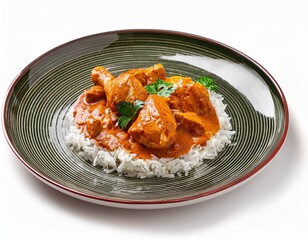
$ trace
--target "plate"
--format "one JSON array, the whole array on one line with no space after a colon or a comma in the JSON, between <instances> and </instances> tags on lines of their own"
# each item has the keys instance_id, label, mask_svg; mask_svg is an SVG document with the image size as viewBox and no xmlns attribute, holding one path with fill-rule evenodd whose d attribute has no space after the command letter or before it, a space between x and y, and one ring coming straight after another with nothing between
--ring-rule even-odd
<instances>
[{"instance_id":1,"label":"plate","mask_svg":"<svg viewBox=\"0 0 308 240\"><path fill-rule=\"evenodd\" d=\"M47 52L30 63L15 79L8 90L3 109L3 127L7 141L15 154L31 173L50 186L72 196L91 202L114 207L148 209L182 206L203 201L222 194L239 186L253 177L271 161L282 145L286 136L289 122L287 103L282 91L272 76L258 63L238 50L216 41L203 37L179 32L155 30L122 30L96 34L74 40L59 46ZM215 159L206 161L198 168L190 172L188 176L176 177L172 179L153 178L137 179L105 173L79 157L66 146L65 139L67 128L65 117L70 108L80 94L91 85L90 74L93 66L102 65L115 75L132 68L141 68L162 62L168 75L183 75L195 78L199 76L208 76L214 79L219 87L217 92L223 95L227 106L226 112L231 116L233 128L236 132L232 140L232 144L224 149Z\"/></svg>"}]
</instances>

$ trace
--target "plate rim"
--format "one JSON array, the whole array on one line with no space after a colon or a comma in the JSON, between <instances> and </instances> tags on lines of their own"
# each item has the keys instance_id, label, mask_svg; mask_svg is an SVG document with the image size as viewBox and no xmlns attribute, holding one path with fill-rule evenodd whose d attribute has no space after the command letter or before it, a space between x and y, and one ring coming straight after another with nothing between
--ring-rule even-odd
<instances>
[{"instance_id":1,"label":"plate rim","mask_svg":"<svg viewBox=\"0 0 308 240\"><path fill-rule=\"evenodd\" d=\"M289 126L289 111L287 102L284 94L280 86L271 74L260 64L249 56L234 48L228 45L204 36L183 32L171 30L149 29L123 29L121 30L117 30L102 32L84 36L61 44L47 51L39 56L27 65L14 79L10 85L5 95L2 107L2 127L6 141L13 152L16 156L34 176L41 180L48 185L69 195L91 202L109 206L129 208L161 208L185 205L206 200L222 194L237 187L251 179L253 177L268 165L281 148L286 138ZM109 34L132 34L135 33L146 33L155 34L174 35L178 37L184 37L210 43L219 47L226 48L256 65L271 81L274 85L282 100L283 106L285 123L283 127L283 132L276 147L271 153L263 162L240 178L234 180L229 183L217 188L208 191L193 195L179 198L173 198L165 200L132 200L118 199L101 196L97 196L90 194L81 192L63 185L46 176L35 169L24 159L22 157L14 146L12 141L9 136L8 130L6 127L6 114L8 106L8 101L15 86L23 75L37 62L47 55L72 43L88 38L92 38L99 35L103 36Z\"/></svg>"}]
</instances>

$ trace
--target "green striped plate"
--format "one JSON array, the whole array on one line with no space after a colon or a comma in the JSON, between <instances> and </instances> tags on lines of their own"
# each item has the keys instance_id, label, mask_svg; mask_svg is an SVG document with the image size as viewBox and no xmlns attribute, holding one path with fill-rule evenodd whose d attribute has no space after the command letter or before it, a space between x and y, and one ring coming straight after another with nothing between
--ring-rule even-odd
<instances>
[{"instance_id":1,"label":"green striped plate","mask_svg":"<svg viewBox=\"0 0 308 240\"><path fill-rule=\"evenodd\" d=\"M262 66L244 54L230 47L207 38L178 32L154 30L124 30L97 34L85 37L66 43L51 50L39 57L31 63L18 75L9 88L3 107L3 127L8 142L13 151L25 166L37 177L49 185L63 192L78 198L103 205L128 208L163 208L181 206L202 201L224 193L240 185L250 179L271 161L280 148L286 136L288 125L288 109L283 93L274 79ZM170 179L151 178L147 179L136 179L105 173L79 157L67 147L64 140L67 129L65 116L70 107L81 93L91 85L90 72L94 66L103 65L115 75L129 69L149 66L161 62L165 67L168 75L184 75L193 77L206 76L213 77L219 87L218 92L224 96L228 114L231 115L233 128L237 133L232 140L233 144L225 148L216 159L207 161L187 176Z\"/></svg>"}]
</instances>

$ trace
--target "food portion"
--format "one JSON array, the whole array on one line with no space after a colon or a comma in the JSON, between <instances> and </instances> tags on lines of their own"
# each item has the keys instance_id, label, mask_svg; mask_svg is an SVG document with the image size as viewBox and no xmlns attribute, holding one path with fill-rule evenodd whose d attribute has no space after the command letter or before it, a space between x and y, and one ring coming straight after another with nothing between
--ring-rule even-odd
<instances>
[{"instance_id":1,"label":"food portion","mask_svg":"<svg viewBox=\"0 0 308 240\"><path fill-rule=\"evenodd\" d=\"M154 174L149 166L155 162L167 161L175 163L184 158L197 148L205 148L211 139L226 127L221 126L217 111L211 101L211 95L221 99L219 95L213 92L217 87L210 78L202 77L194 81L191 77L177 76L166 76L166 72L162 64L157 64L148 68L140 69L132 69L120 74L116 77L101 65L92 69L91 78L94 85L88 89L82 94L74 105L71 131L67 137L68 144L82 153L85 152L86 147L81 147L75 142L76 134L85 142L88 138L97 153L91 157L94 164L106 166L105 170L110 172L110 166L103 157L99 157L99 153L113 155L120 151L124 154L132 165L139 163L146 169L141 175L139 170L135 172L130 169L118 170L123 161L118 156L114 156L114 170L122 174L143 177L165 175L160 173ZM183 164L177 170L167 171L167 176L184 173ZM228 143L231 135L230 135L223 144ZM223 108L222 113L228 118ZM231 130L230 122L227 128Z\"/></svg>"},{"instance_id":2,"label":"food portion","mask_svg":"<svg viewBox=\"0 0 308 240\"><path fill-rule=\"evenodd\" d=\"M143 159L151 159L151 149L155 150L155 156L175 158L183 154L181 143L188 145L180 139L184 133L186 139L190 137L189 147L185 146L188 152L194 144L204 145L208 139L220 129L218 118L214 108L211 103L208 91L204 86L188 77L173 76L166 79L165 70L161 64L156 65L145 69L130 70L115 77L106 69L101 66L93 68L91 77L94 85L81 96L75 107L75 124L86 136L94 140L102 147L111 150L118 148L123 148ZM164 149L161 154L157 149ZM174 151L175 146L179 151Z\"/></svg>"}]
</instances>

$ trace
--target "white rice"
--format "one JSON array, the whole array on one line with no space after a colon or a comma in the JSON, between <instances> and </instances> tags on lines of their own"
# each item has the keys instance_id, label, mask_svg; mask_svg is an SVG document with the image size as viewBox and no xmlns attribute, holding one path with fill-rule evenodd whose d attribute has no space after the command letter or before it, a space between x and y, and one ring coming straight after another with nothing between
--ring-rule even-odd
<instances>
[{"instance_id":1,"label":"white rice","mask_svg":"<svg viewBox=\"0 0 308 240\"><path fill-rule=\"evenodd\" d=\"M210 91L210 98L212 103L216 110L219 120L221 129L207 142L206 146L195 146L186 154L176 159L166 158L158 158L155 156L150 160L145 160L136 158L136 154L131 154L124 149L120 149L113 151L108 151L101 147L97 146L95 140L87 138L84 135L80 130L75 127L72 111L69 114L68 118L70 122L70 128L65 140L67 144L72 150L77 152L79 156L88 161L92 162L94 166L100 166L102 170L108 173L116 172L120 175L124 175L130 177L146 178L147 177L155 177L174 178L176 174L177 176L188 175L189 171L199 166L207 159L214 159L218 154L226 145L231 144L231 138L236 133L232 129L229 116L225 111L226 106L223 102L223 98L220 94Z\"/></svg>"}]
</instances>

